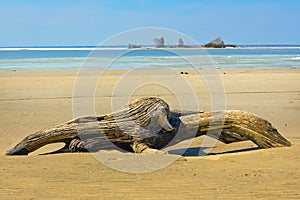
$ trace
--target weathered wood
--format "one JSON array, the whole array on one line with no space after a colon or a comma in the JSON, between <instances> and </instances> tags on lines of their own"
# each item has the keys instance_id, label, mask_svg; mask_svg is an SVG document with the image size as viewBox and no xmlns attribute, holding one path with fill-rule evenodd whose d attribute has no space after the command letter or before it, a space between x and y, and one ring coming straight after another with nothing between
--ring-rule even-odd
<instances>
[{"instance_id":1,"label":"weathered wood","mask_svg":"<svg viewBox=\"0 0 300 200\"><path fill-rule=\"evenodd\" d=\"M96 151L112 147L112 144L124 149L130 149L137 153L144 153L153 152L168 145L172 145L187 139L207 134L209 136L217 139L225 143L236 142L246 140L250 140L262 148L290 146L290 142L280 135L276 129L267 121L253 114L242 111L237 111L201 112L187 111L182 113L178 111L170 111L168 104L159 98L151 97L136 100L118 111L111 114L94 117L81 117L48 129L35 133L26 137L12 149L7 152L6 155L26 155L47 144L61 142L65 142L66 146L56 152ZM179 128L181 131L180 136L177 135Z\"/></svg>"},{"instance_id":2,"label":"weathered wood","mask_svg":"<svg viewBox=\"0 0 300 200\"><path fill-rule=\"evenodd\" d=\"M75 149L79 151L84 149L75 147L73 143L71 143L73 139L78 139L85 140L92 149L99 145L99 141L103 143L108 140L117 145L123 146L130 145L137 139L150 137L163 128L168 131L174 130L168 121L169 105L159 98L149 98L143 98L133 102L116 112L106 115L95 117L81 117L48 129L36 133L28 136L25 138L11 150L7 152L7 155L26 155L47 144L61 142L66 143L66 146L60 151L67 152Z\"/></svg>"},{"instance_id":3,"label":"weathered wood","mask_svg":"<svg viewBox=\"0 0 300 200\"><path fill-rule=\"evenodd\" d=\"M291 146L290 142L285 139L282 135L280 135L276 128L272 126L272 124L266 120L254 114L248 112L236 110L227 110L229 111L209 112L205 112L198 115L190 115L181 117L181 121L185 126L190 128L194 127L198 125L199 129L199 133L196 135L202 135L207 133L208 136L218 139L224 143L228 143L246 140L251 140L261 148L269 148L274 147ZM219 136L218 131L222 133Z\"/></svg>"}]
</instances>

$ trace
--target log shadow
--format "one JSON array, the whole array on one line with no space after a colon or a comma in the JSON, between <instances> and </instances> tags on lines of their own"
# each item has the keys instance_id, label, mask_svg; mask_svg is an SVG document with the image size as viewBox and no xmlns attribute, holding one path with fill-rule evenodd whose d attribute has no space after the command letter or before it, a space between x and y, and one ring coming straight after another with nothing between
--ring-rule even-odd
<instances>
[{"instance_id":1,"label":"log shadow","mask_svg":"<svg viewBox=\"0 0 300 200\"><path fill-rule=\"evenodd\" d=\"M231 154L235 153L246 152L253 151L261 149L262 148L256 147L251 147L242 149L226 151L222 152L212 153L205 153L206 148L207 149L210 149L210 147L191 147L193 148L181 149L177 149L168 151L169 154L180 155L189 157L190 156L210 156L214 155ZM184 152L183 154L181 153Z\"/></svg>"},{"instance_id":2,"label":"log shadow","mask_svg":"<svg viewBox=\"0 0 300 200\"><path fill-rule=\"evenodd\" d=\"M227 151L214 153L207 153L204 151L212 148L210 147L192 147L190 148L186 148L188 149L183 148L171 150L167 152L169 154L185 156L189 157L196 156L200 157L205 156L219 155L226 154L231 154L236 153L253 151L261 149L260 147L252 147L241 149ZM81 152L84 153L94 153L103 150L117 150L123 153L133 153L132 149L131 148L127 148L123 146L122 148L117 148L119 149L113 148L105 148L105 147L94 149L90 149L90 151ZM53 154L70 153L75 153L73 152L65 151L64 149L60 149L50 152L49 152L38 154L41 155L49 155Z\"/></svg>"},{"instance_id":3,"label":"log shadow","mask_svg":"<svg viewBox=\"0 0 300 200\"><path fill-rule=\"evenodd\" d=\"M100 151L110 151L114 150L118 151L122 153L134 153L130 145L122 143L117 144L113 145L105 143L106 142L97 141L89 144L87 149L82 149L79 151L70 151L67 143L66 146L60 149L52 151L39 154L37 155L50 155L54 154L71 153L96 153Z\"/></svg>"}]
</instances>

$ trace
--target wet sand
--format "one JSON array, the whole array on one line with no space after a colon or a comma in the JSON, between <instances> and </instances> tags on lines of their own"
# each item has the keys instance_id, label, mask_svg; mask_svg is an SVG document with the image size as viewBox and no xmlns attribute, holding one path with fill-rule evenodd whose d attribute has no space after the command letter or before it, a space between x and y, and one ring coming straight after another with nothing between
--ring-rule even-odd
<instances>
[{"instance_id":1,"label":"wet sand","mask_svg":"<svg viewBox=\"0 0 300 200\"><path fill-rule=\"evenodd\" d=\"M169 166L153 172L138 174L122 172L112 169L95 159L92 155L85 153L47 155L38 155L58 148L61 144L45 147L28 156L4 157L6 151L15 145L26 136L37 131L73 119L72 100L74 82L76 78L77 71L60 71L0 72L0 155L0 163L1 179L0 196L4 199L28 199L32 198L53 199L119 199L123 198L132 199L222 199L300 199L300 135L299 131L300 101L300 69L220 69L218 71L224 88L226 100L222 105L227 109L234 109L250 111L267 119L278 129L280 133L292 142L292 147L260 150L253 143L248 141L226 145L218 142L212 151L213 155L202 157L196 156L204 138L196 139L187 153ZM199 109L206 111L214 108L212 101L213 96L208 90L211 77L204 75L204 79L194 71L188 71L188 73L156 74L147 69L141 73L129 74L125 71L112 71L106 72L100 81L95 94L95 106L97 115L111 112L115 106L111 102L122 102L128 100L127 95L131 95L130 99L146 96L158 96L168 102L171 108L181 108L177 97L181 97L185 103L196 95L199 105ZM137 87L133 92L115 84L125 82L134 85L137 80L152 81L152 84ZM167 80L178 88L176 94L160 84L153 84L163 79ZM188 81L195 93L194 95L180 85L183 79ZM218 94L218 89L210 92ZM91 73L91 78L98 73ZM85 98L83 95L75 98Z\"/></svg>"}]
</instances>

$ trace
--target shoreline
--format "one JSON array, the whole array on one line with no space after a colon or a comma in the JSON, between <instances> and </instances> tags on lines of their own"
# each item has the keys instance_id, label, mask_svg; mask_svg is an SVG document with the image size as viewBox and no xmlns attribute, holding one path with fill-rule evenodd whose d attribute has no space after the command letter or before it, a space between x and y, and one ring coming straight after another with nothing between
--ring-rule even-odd
<instances>
[{"instance_id":1,"label":"shoreline","mask_svg":"<svg viewBox=\"0 0 300 200\"><path fill-rule=\"evenodd\" d=\"M300 65L299 67L246 67L226 68L222 67L208 68L197 68L193 69L187 68L189 69L181 68L171 68L172 71L173 70L180 73L182 71L196 71L215 70L220 71L224 70L235 71L247 70L260 71L270 70L271 71L292 70L296 70L300 69ZM14 73L18 72L23 73L41 73L46 72L44 73L49 73L68 72L78 72L81 70L79 69L57 69L33 70L32 69L28 70L17 70L13 69L11 70L0 70L0 76L2 72L2 74L9 73ZM110 68L105 70L89 69L83 71L92 71L96 72L103 71L110 72L108 71L117 72L125 72L133 70L131 69L112 69ZM137 69L137 70L141 71L145 71L158 70L154 68L146 68L144 69ZM170 68L166 68L166 70L170 70L171 69ZM160 70L164 70L163 68L159 68Z\"/></svg>"}]
</instances>

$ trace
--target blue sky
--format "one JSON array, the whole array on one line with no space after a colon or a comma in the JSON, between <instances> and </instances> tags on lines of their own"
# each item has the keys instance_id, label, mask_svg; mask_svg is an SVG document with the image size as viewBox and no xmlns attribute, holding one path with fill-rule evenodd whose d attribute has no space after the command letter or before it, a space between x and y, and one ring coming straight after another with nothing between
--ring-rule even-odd
<instances>
[{"instance_id":1,"label":"blue sky","mask_svg":"<svg viewBox=\"0 0 300 200\"><path fill-rule=\"evenodd\" d=\"M299 24L300 18L300 1L296 0L202 0L150 0L146 1L140 0L109 0L103 1L83 0L0 0L0 46L69 45L97 45L110 36L129 29L144 27L160 27L174 29L190 36L201 44L220 36L228 43L243 44L300 44Z\"/></svg>"}]
</instances>

